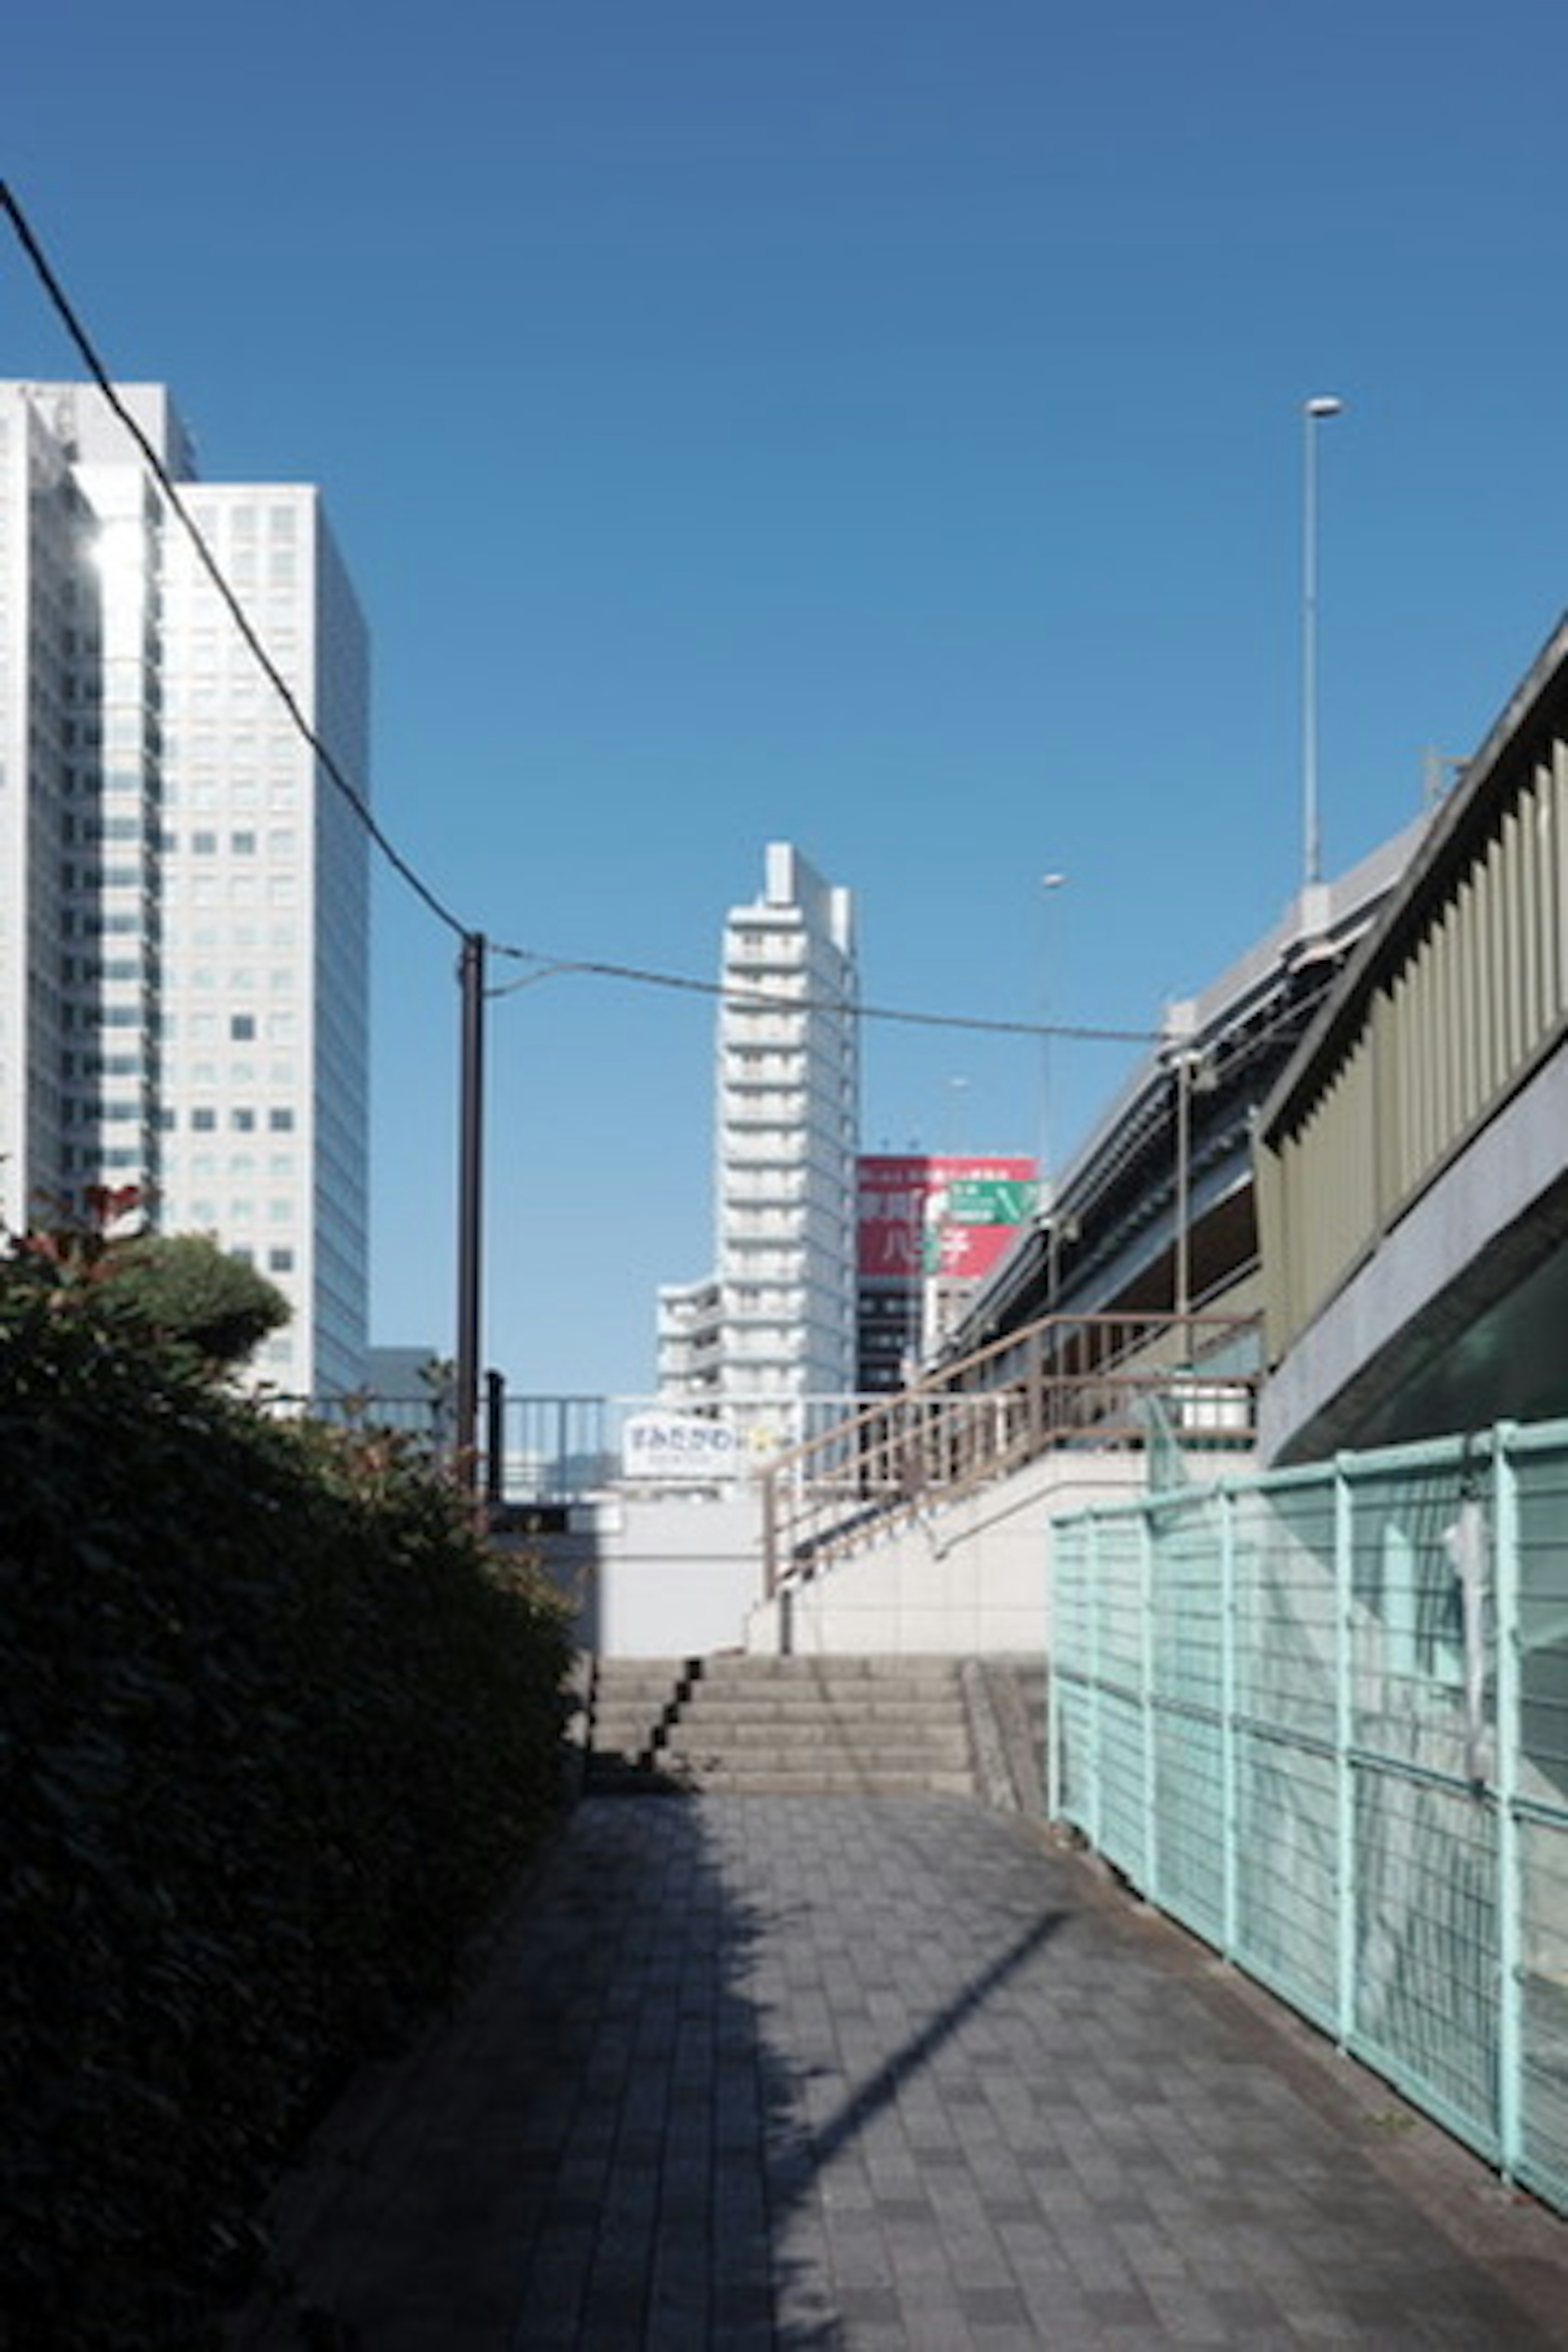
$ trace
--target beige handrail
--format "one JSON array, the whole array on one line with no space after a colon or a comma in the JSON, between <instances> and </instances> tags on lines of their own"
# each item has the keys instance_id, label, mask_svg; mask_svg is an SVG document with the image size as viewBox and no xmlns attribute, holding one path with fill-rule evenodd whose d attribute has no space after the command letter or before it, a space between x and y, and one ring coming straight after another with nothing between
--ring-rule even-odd
<instances>
[{"instance_id":1,"label":"beige handrail","mask_svg":"<svg viewBox=\"0 0 1568 2352\"><path fill-rule=\"evenodd\" d=\"M1167 1412L1181 1441L1200 1447L1244 1448L1252 1443L1256 1376L1205 1370L1205 1361L1255 1337L1256 1318L1145 1313L1048 1316L882 1400L779 1457L763 1473L763 1517L767 1593L811 1575L879 1529L973 1490L1056 1448L1123 1449L1145 1444L1161 1407Z\"/></svg>"}]
</instances>

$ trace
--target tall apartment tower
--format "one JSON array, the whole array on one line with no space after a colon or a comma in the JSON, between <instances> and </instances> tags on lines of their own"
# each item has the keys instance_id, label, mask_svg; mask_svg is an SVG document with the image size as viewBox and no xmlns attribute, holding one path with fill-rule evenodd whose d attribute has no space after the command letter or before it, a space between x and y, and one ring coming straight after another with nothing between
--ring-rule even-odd
<instances>
[{"instance_id":1,"label":"tall apartment tower","mask_svg":"<svg viewBox=\"0 0 1568 2352\"><path fill-rule=\"evenodd\" d=\"M850 892L825 881L793 845L768 845L763 896L730 911L724 930L717 1036L715 1167L716 1268L704 1282L662 1287L659 1296L659 1386L666 1401L696 1404L846 1395L856 1381L856 1179L858 1120L858 978Z\"/></svg>"},{"instance_id":2,"label":"tall apartment tower","mask_svg":"<svg viewBox=\"0 0 1568 2352\"><path fill-rule=\"evenodd\" d=\"M292 1324L266 1346L257 1369L284 1392L331 1394L362 1383L366 1326L368 858L364 831L260 670L131 438L93 386L0 383L0 1218L15 1232L47 1200L79 1202L89 1184L138 1185L160 1231L204 1231L268 1275L291 1302ZM312 487L201 483L185 434L163 387L121 389L309 723L363 798L367 792L367 646L355 600Z\"/></svg>"}]
</instances>

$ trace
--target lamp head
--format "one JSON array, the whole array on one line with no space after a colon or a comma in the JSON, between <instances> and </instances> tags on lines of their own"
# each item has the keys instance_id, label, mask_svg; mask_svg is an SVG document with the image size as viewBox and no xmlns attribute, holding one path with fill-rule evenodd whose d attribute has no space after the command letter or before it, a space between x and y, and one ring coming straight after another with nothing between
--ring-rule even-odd
<instances>
[{"instance_id":1,"label":"lamp head","mask_svg":"<svg viewBox=\"0 0 1568 2352\"><path fill-rule=\"evenodd\" d=\"M1303 404L1306 416L1315 419L1333 416L1342 413L1344 404L1337 397L1330 395L1320 395L1309 399Z\"/></svg>"}]
</instances>

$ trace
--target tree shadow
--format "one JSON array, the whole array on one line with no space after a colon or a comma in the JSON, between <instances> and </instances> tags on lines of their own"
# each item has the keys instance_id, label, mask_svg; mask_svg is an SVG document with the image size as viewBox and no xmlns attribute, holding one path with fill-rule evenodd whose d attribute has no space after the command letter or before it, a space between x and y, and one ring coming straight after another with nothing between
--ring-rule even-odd
<instances>
[{"instance_id":1,"label":"tree shadow","mask_svg":"<svg viewBox=\"0 0 1568 2352\"><path fill-rule=\"evenodd\" d=\"M745 1799L644 1805L586 1800L500 1921L467 1998L421 2049L349 2097L279 2209L279 2294L237 2322L226 2339L238 2352L325 2345L377 2352L667 2346L680 2352L837 2352L849 2341L845 2306L816 2195L824 2173L919 2079L1055 1933L1062 1915L1027 1916L953 1995L917 2021L888 2022L876 2062L851 2077L779 2029L768 1986L817 1950L823 1922L814 1898L791 1892L790 1815ZM758 1870L749 1843L762 1836L776 1850ZM896 1803L887 1813L891 1843L904 1816Z\"/></svg>"}]
</instances>

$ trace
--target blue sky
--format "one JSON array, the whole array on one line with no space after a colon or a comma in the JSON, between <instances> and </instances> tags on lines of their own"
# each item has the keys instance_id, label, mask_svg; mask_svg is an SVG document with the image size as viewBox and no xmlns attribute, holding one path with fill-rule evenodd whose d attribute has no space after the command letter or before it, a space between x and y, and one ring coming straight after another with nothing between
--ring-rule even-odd
<instances>
[{"instance_id":1,"label":"blue sky","mask_svg":"<svg viewBox=\"0 0 1568 2352\"><path fill-rule=\"evenodd\" d=\"M1559 0L1376 0L1069 8L1054 0L453 1L442 9L286 0L233 18L181 0L134 12L81 0L6 31L0 164L115 374L171 384L212 477L320 481L376 644L374 793L384 824L466 925L529 950L711 978L724 908L760 888L763 843L788 836L857 895L867 999L922 1011L1146 1030L1279 917L1300 877L1300 402L1331 392L1347 405L1320 436L1321 780L1325 866L1340 870L1416 812L1426 751L1470 751L1568 602L1561 167L1540 95L1563 85L1568 22ZM655 1286L709 1265L712 1008L702 998L562 973L493 1003L489 1027L486 1354L519 1389L637 1391L651 1381ZM452 940L384 874L376 892L374 1317L377 1338L452 1344L457 1003ZM868 1023L864 1035L866 1147L1030 1150L1041 1132L1041 1055L1029 1042ZM0 373L76 372L19 253L0 251ZM1134 1048L1061 1041L1050 1050L1049 1134L1067 1150L1119 1083Z\"/></svg>"}]
</instances>

